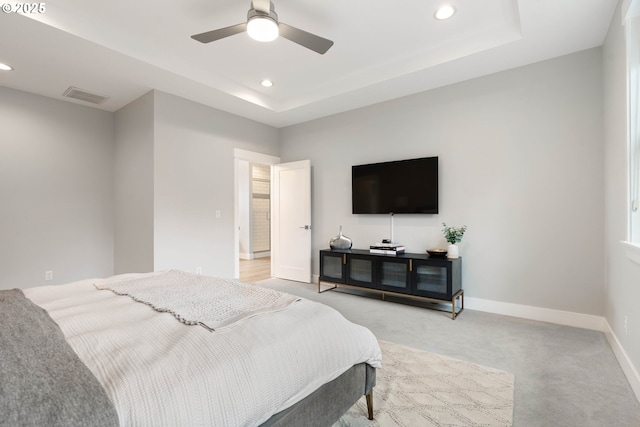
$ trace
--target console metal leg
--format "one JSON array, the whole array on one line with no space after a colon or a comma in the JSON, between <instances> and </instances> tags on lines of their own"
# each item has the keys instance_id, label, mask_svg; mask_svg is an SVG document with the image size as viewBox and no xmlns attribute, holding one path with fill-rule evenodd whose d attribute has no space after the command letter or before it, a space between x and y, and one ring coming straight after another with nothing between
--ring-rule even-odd
<instances>
[{"instance_id":1,"label":"console metal leg","mask_svg":"<svg viewBox=\"0 0 640 427\"><path fill-rule=\"evenodd\" d=\"M452 319L455 320L458 315L464 310L464 292L465 291L461 290L453 296L451 301ZM460 310L456 313L455 308L455 303L458 298L460 298L461 304Z\"/></svg>"},{"instance_id":2,"label":"console metal leg","mask_svg":"<svg viewBox=\"0 0 640 427\"><path fill-rule=\"evenodd\" d=\"M322 293L336 288L339 287L335 284L331 287L328 288L324 290L321 290L321 285L320 287L321 281L322 280L318 279L318 293Z\"/></svg>"}]
</instances>

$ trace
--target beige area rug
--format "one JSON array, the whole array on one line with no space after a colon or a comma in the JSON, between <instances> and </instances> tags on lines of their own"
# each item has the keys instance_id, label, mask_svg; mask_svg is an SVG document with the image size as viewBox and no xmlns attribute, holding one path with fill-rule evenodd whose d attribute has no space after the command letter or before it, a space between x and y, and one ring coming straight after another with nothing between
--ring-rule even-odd
<instances>
[{"instance_id":1,"label":"beige area rug","mask_svg":"<svg viewBox=\"0 0 640 427\"><path fill-rule=\"evenodd\" d=\"M377 384L374 390L374 420L368 420L366 402L364 396L332 427L417 427L440 426L511 426L513 417L514 375L491 368L387 342L380 341L383 357L383 367L377 370Z\"/></svg>"}]
</instances>

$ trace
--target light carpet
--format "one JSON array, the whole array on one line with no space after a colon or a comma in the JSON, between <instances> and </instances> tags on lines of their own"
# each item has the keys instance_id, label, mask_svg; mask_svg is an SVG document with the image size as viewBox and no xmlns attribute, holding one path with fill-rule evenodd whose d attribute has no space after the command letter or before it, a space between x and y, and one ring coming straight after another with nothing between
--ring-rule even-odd
<instances>
[{"instance_id":1,"label":"light carpet","mask_svg":"<svg viewBox=\"0 0 640 427\"><path fill-rule=\"evenodd\" d=\"M367 420L367 410L365 398L361 398L333 427L391 427L466 426L512 426L513 415L514 376L506 372L472 363L443 356L388 342L380 341L383 357L383 367L377 370L377 384L374 390L374 420Z\"/></svg>"}]
</instances>

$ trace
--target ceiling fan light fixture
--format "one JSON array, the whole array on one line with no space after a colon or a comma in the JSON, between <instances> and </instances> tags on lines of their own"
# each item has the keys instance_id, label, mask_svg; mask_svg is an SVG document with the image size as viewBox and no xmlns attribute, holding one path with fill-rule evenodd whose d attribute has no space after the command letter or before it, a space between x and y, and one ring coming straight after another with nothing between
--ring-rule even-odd
<instances>
[{"instance_id":1,"label":"ceiling fan light fixture","mask_svg":"<svg viewBox=\"0 0 640 427\"><path fill-rule=\"evenodd\" d=\"M247 33L254 40L262 42L267 42L275 40L279 35L278 23L269 16L255 16L250 18L247 24Z\"/></svg>"},{"instance_id":2,"label":"ceiling fan light fixture","mask_svg":"<svg viewBox=\"0 0 640 427\"><path fill-rule=\"evenodd\" d=\"M436 19L441 20L445 20L450 18L456 13L456 9L454 6L450 5L443 5L437 9L434 15Z\"/></svg>"},{"instance_id":3,"label":"ceiling fan light fixture","mask_svg":"<svg viewBox=\"0 0 640 427\"><path fill-rule=\"evenodd\" d=\"M332 40L326 39L284 23L280 23L273 3L269 0L252 0L250 9L247 13L247 18L245 22L227 27L192 35L191 38L202 43L208 43L241 33L247 32L250 37L258 41L265 42L271 41L281 36L283 38L322 55L328 51L334 43Z\"/></svg>"}]
</instances>

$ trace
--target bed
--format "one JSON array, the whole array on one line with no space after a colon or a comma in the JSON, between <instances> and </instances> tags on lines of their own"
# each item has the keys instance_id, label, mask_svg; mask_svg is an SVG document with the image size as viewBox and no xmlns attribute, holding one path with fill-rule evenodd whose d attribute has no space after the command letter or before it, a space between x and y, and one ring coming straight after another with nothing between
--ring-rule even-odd
<instances>
[{"instance_id":1,"label":"bed","mask_svg":"<svg viewBox=\"0 0 640 427\"><path fill-rule=\"evenodd\" d=\"M375 380L375 369L381 365L381 352L376 339L369 330L346 320L340 313L322 304L239 282L171 270L157 273L120 275L109 278L85 280L66 284L0 292L0 409L8 425L16 424L149 426L153 425L262 426L330 426L364 394L372 417L371 398ZM140 289L146 289L157 300L153 300ZM226 302L228 292L236 295ZM58 334L62 342L52 343ZM254 301L269 301L263 306ZM49 380L40 378L51 373ZM174 306L163 306L169 300Z\"/></svg>"}]
</instances>

